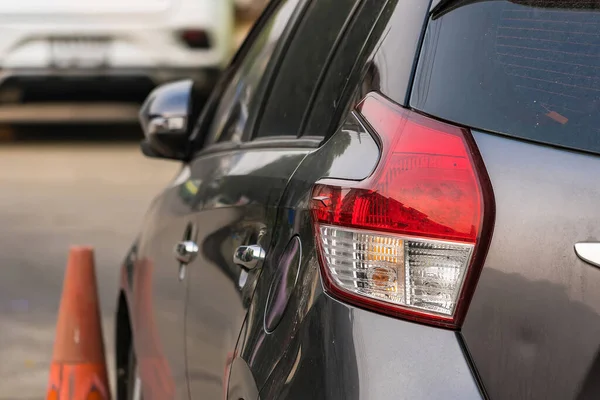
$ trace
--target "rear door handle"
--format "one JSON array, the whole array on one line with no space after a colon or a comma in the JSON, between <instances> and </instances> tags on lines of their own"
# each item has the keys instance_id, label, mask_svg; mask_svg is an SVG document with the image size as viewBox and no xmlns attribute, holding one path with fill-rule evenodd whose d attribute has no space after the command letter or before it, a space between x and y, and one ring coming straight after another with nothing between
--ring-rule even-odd
<instances>
[{"instance_id":1,"label":"rear door handle","mask_svg":"<svg viewBox=\"0 0 600 400\"><path fill-rule=\"evenodd\" d=\"M237 265L248 271L254 269L265 257L265 251L261 246L257 245L251 245L249 246L241 246L237 248L234 254L233 258L233 262Z\"/></svg>"},{"instance_id":2,"label":"rear door handle","mask_svg":"<svg viewBox=\"0 0 600 400\"><path fill-rule=\"evenodd\" d=\"M197 254L199 249L196 243L192 241L182 241L177 244L174 249L174 253L177 260L182 264L188 264L193 261Z\"/></svg>"},{"instance_id":3,"label":"rear door handle","mask_svg":"<svg viewBox=\"0 0 600 400\"><path fill-rule=\"evenodd\" d=\"M578 257L584 261L596 267L600 267L600 243L596 242L580 242L575 244L575 251Z\"/></svg>"}]
</instances>

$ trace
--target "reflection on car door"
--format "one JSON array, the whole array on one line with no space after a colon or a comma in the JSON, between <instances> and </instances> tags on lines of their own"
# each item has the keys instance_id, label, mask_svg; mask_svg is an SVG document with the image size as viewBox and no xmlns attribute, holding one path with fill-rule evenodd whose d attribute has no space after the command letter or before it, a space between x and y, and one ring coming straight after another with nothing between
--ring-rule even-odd
<instances>
[{"instance_id":1,"label":"reflection on car door","mask_svg":"<svg viewBox=\"0 0 600 400\"><path fill-rule=\"evenodd\" d=\"M179 241L194 240L195 228L192 222L193 210L192 197L189 193L190 185L176 180L152 204L141 231L132 279L134 296L133 305L133 317L134 345L140 377L143 385L142 392L145 399L181 399L188 398L184 345L184 309L187 284L184 267L174 257L173 248Z\"/></svg>"},{"instance_id":2,"label":"reflection on car door","mask_svg":"<svg viewBox=\"0 0 600 400\"><path fill-rule=\"evenodd\" d=\"M224 375L232 358L239 332L260 266L260 258L255 269L244 270L233 262L233 254L240 246L257 245L267 252L270 239L267 222L271 217L274 203L280 197L287 179L306 153L300 150L289 149L283 150L250 151L226 156L220 155L199 159L192 164L192 168L207 171L214 171L211 177L216 183L202 195L205 206L198 219L198 244L200 249L197 260L190 267L190 289L187 310L186 341L188 362L188 374L192 398L219 398L223 394Z\"/></svg>"},{"instance_id":3,"label":"reflection on car door","mask_svg":"<svg viewBox=\"0 0 600 400\"><path fill-rule=\"evenodd\" d=\"M189 266L190 288L186 310L186 348L189 389L192 398L219 399L223 397L228 367L245 314L246 304L252 292L253 282L260 265L253 271L245 271L233 263L233 254L240 245L260 245L267 251L269 238L266 228L267 211L279 197L289 176L305 153L291 148L281 151L275 149L248 151L236 149L244 134L251 129L253 112L260 106L266 81L297 15L298 0L284 0L267 10L272 14L262 19L264 23L224 89L207 132L209 144L206 150L200 152L190 164L192 175L199 177L198 203L202 210L197 216L197 242L199 249L198 258Z\"/></svg>"},{"instance_id":4,"label":"reflection on car door","mask_svg":"<svg viewBox=\"0 0 600 400\"><path fill-rule=\"evenodd\" d=\"M199 206L197 242L200 249L197 259L189 268L190 280L188 301L186 307L186 349L191 398L222 398L227 390L229 371L234 360L236 344L261 270L262 260L252 269L245 269L234 263L233 256L240 246L259 246L268 255L274 221L281 212L278 205L289 178L305 156L320 144L322 137L303 138L299 134L319 83L319 79L335 47L339 34L347 24L359 0L343 0L336 3L336 13L324 13L327 3L296 0L281 1L242 61L239 70L225 90L208 133L209 144L191 163L192 174L202 177L198 197ZM258 388L251 380L233 397L248 399L258 395Z\"/></svg>"}]
</instances>

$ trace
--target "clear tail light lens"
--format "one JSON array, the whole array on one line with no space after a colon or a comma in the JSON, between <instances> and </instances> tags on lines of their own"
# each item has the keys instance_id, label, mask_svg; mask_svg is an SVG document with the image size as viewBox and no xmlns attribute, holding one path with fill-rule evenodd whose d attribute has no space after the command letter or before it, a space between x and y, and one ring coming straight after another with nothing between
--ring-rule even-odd
<instances>
[{"instance_id":1,"label":"clear tail light lens","mask_svg":"<svg viewBox=\"0 0 600 400\"><path fill-rule=\"evenodd\" d=\"M404 237L396 235L384 235L373 232L322 225L319 229L325 264L335 284L355 294L448 317L453 315L465 273L471 257L473 245Z\"/></svg>"},{"instance_id":2,"label":"clear tail light lens","mask_svg":"<svg viewBox=\"0 0 600 400\"><path fill-rule=\"evenodd\" d=\"M436 121L400 107L379 95L369 94L358 107L360 114L381 140L381 159L374 173L362 182L318 182L313 191L312 211L315 224L325 287L328 292L344 301L386 313L448 327L459 326L473 291L487 247L493 223L493 199L488 177L468 131Z\"/></svg>"}]
</instances>

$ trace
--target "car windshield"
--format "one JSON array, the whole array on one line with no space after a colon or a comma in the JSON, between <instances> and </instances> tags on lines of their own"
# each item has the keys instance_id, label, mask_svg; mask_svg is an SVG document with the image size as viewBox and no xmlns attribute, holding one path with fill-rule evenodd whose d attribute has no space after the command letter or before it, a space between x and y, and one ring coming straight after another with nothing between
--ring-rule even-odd
<instances>
[{"instance_id":1,"label":"car windshield","mask_svg":"<svg viewBox=\"0 0 600 400\"><path fill-rule=\"evenodd\" d=\"M429 22L410 104L415 108L438 117L471 127L579 150L600 153L600 11L596 0L545 1L541 0L467 2Z\"/></svg>"}]
</instances>

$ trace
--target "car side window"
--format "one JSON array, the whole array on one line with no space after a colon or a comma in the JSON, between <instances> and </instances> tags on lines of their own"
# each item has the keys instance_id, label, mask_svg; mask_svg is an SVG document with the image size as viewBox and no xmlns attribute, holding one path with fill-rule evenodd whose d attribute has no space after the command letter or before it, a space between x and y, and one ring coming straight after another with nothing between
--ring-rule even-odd
<instances>
[{"instance_id":1,"label":"car side window","mask_svg":"<svg viewBox=\"0 0 600 400\"><path fill-rule=\"evenodd\" d=\"M300 128L306 112L317 89L330 60L334 53L339 39L343 36L345 28L349 25L354 12L362 0L338 0L334 1L313 1L307 6L302 19L298 24L293 36L286 45L285 53L282 57L265 103L259 113L258 129L255 133L255 138L298 136Z\"/></svg>"},{"instance_id":2,"label":"car side window","mask_svg":"<svg viewBox=\"0 0 600 400\"><path fill-rule=\"evenodd\" d=\"M313 103L309 114L304 123L302 131L302 136L328 136L335 132L348 110L356 105L355 89L361 79L368 79L369 75L373 75L372 79L377 79L377 72L364 67L381 37L397 1L375 0L364 0L361 8L357 13L345 36L340 42Z\"/></svg>"},{"instance_id":3,"label":"car side window","mask_svg":"<svg viewBox=\"0 0 600 400\"><path fill-rule=\"evenodd\" d=\"M279 46L289 27L290 22L300 0L282 0L267 20L244 56L224 90L209 128L207 137L208 143L217 143L229 141L240 142L247 124L250 111L255 108L257 102L261 101L260 91L267 76L267 70L275 59Z\"/></svg>"}]
</instances>

